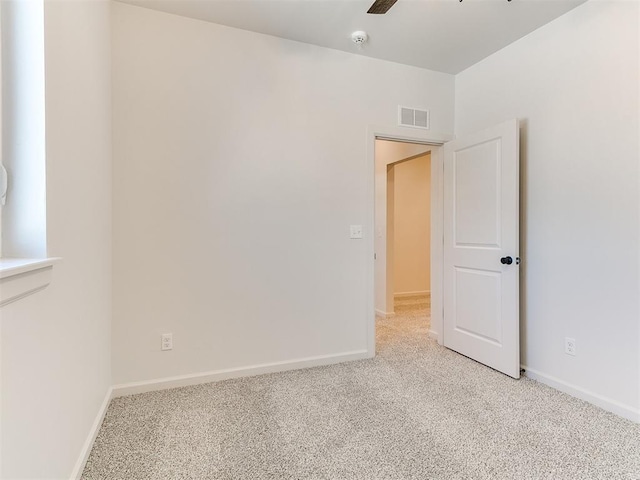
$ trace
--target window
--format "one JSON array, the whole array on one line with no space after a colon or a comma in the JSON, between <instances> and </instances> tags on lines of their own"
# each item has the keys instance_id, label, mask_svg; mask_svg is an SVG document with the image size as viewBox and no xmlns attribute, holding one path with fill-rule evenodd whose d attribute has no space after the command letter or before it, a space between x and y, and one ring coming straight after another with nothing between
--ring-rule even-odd
<instances>
[{"instance_id":1,"label":"window","mask_svg":"<svg viewBox=\"0 0 640 480\"><path fill-rule=\"evenodd\" d=\"M52 260L47 258L46 239L46 201L44 53L44 7L43 0L1 1L0 10L1 88L0 105L2 113L1 132L2 163L8 174L9 186L5 205L0 207L0 306L44 288L50 280Z\"/></svg>"}]
</instances>

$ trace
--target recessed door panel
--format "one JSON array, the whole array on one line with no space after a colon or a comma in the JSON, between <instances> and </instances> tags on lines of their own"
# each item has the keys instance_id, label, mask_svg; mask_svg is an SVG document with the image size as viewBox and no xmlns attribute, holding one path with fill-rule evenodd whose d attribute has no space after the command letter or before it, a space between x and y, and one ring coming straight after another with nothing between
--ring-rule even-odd
<instances>
[{"instance_id":1,"label":"recessed door panel","mask_svg":"<svg viewBox=\"0 0 640 480\"><path fill-rule=\"evenodd\" d=\"M494 139L489 141L474 145L454 153L454 187L455 191L454 200L454 232L456 244L463 245L500 248L500 139Z\"/></svg>"},{"instance_id":2,"label":"recessed door panel","mask_svg":"<svg viewBox=\"0 0 640 480\"><path fill-rule=\"evenodd\" d=\"M464 335L469 335L480 340L490 342L496 345L501 345L501 314L500 310L501 280L499 272L493 272L463 268L455 268L455 303L454 322L456 331Z\"/></svg>"}]
</instances>

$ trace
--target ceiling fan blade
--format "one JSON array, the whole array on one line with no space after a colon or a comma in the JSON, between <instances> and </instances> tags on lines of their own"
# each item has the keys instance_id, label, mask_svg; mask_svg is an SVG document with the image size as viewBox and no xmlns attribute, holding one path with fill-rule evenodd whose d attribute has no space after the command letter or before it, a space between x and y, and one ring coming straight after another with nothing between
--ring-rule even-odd
<instances>
[{"instance_id":1,"label":"ceiling fan blade","mask_svg":"<svg viewBox=\"0 0 640 480\"><path fill-rule=\"evenodd\" d=\"M384 14L395 4L397 0L376 0L371 6L367 12L369 14Z\"/></svg>"}]
</instances>

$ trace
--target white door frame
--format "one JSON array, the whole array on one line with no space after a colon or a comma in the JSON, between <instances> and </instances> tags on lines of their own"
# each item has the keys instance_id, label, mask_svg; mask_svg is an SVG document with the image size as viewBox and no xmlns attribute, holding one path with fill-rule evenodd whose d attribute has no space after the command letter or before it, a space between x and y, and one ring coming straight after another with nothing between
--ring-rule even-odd
<instances>
[{"instance_id":1,"label":"white door frame","mask_svg":"<svg viewBox=\"0 0 640 480\"><path fill-rule=\"evenodd\" d=\"M367 350L370 357L375 356L375 233L375 166L375 140L380 139L418 143L435 146L431 151L431 330L430 334L436 338L439 344L442 344L443 320L442 310L443 304L443 235L444 231L443 220L443 158L442 145L452 139L452 135L423 130L391 126L369 126L367 133L367 160L369 168L368 189L368 203L367 221L369 233L367 244L368 265L367 280L368 301L367 318Z\"/></svg>"}]
</instances>

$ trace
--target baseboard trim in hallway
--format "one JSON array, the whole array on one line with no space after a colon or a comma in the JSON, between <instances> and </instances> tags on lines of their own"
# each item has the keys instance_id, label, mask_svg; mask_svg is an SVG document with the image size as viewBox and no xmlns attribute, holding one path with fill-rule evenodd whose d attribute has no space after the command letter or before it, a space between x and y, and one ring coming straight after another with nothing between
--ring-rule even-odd
<instances>
[{"instance_id":1,"label":"baseboard trim in hallway","mask_svg":"<svg viewBox=\"0 0 640 480\"><path fill-rule=\"evenodd\" d=\"M422 291L414 291L402 292L394 293L394 298L399 298L397 299L404 298L418 296L430 296L431 293L430 290L426 290Z\"/></svg>"},{"instance_id":2,"label":"baseboard trim in hallway","mask_svg":"<svg viewBox=\"0 0 640 480\"><path fill-rule=\"evenodd\" d=\"M328 365L369 358L373 356L368 350L359 350L345 353L302 358L297 360L277 362L192 374L157 379L146 381L114 385L112 398L173 388L209 383L228 379L245 377Z\"/></svg>"},{"instance_id":3,"label":"baseboard trim in hallway","mask_svg":"<svg viewBox=\"0 0 640 480\"><path fill-rule=\"evenodd\" d=\"M590 403L619 416L640 424L640 410L623 404L607 397L600 395L564 381L554 377L530 368L521 364L521 368L525 370L525 376L551 387L557 390Z\"/></svg>"},{"instance_id":4,"label":"baseboard trim in hallway","mask_svg":"<svg viewBox=\"0 0 640 480\"><path fill-rule=\"evenodd\" d=\"M71 474L70 479L80 480L82 474L100 429L108 408L110 402L113 397L113 390L110 386L107 391L83 446L78 459Z\"/></svg>"}]
</instances>

